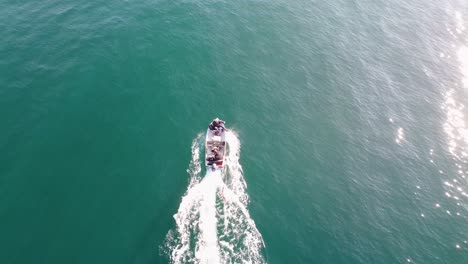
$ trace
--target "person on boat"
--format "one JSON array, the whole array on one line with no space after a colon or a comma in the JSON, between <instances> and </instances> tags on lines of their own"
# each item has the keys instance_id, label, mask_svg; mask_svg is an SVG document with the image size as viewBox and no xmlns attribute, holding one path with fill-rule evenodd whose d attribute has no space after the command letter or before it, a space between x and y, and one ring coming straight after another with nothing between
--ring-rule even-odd
<instances>
[{"instance_id":1,"label":"person on boat","mask_svg":"<svg viewBox=\"0 0 468 264\"><path fill-rule=\"evenodd\" d=\"M212 165L216 159L214 155L209 155L206 160L208 161L208 165Z\"/></svg>"},{"instance_id":2,"label":"person on boat","mask_svg":"<svg viewBox=\"0 0 468 264\"><path fill-rule=\"evenodd\" d=\"M219 155L218 152L218 147L214 146L211 150L211 153L207 156L206 160L208 161L208 165L214 164L213 163L217 160L218 160L217 154L218 155Z\"/></svg>"},{"instance_id":3,"label":"person on boat","mask_svg":"<svg viewBox=\"0 0 468 264\"><path fill-rule=\"evenodd\" d=\"M212 154L214 155L214 160L216 161L221 160L221 152L220 154L219 149L218 147L214 147L212 150Z\"/></svg>"},{"instance_id":4,"label":"person on boat","mask_svg":"<svg viewBox=\"0 0 468 264\"><path fill-rule=\"evenodd\" d=\"M218 119L220 118L215 118L211 123L209 126L210 131L211 130L222 131L228 130L225 127L225 121Z\"/></svg>"},{"instance_id":5,"label":"person on boat","mask_svg":"<svg viewBox=\"0 0 468 264\"><path fill-rule=\"evenodd\" d=\"M215 161L219 161L223 159L222 158L221 153L217 152L216 154L215 152Z\"/></svg>"}]
</instances>

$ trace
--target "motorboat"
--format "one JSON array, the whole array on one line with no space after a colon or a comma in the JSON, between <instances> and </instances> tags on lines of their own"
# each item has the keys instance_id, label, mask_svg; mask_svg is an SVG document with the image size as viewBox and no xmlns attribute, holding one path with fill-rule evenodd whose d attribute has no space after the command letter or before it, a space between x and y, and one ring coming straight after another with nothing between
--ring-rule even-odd
<instances>
[{"instance_id":1,"label":"motorboat","mask_svg":"<svg viewBox=\"0 0 468 264\"><path fill-rule=\"evenodd\" d=\"M223 168L226 151L226 145L225 136L226 130L223 125L216 128L210 124L209 128L208 128L206 133L205 148L205 165L212 168L212 170L221 169Z\"/></svg>"}]
</instances>

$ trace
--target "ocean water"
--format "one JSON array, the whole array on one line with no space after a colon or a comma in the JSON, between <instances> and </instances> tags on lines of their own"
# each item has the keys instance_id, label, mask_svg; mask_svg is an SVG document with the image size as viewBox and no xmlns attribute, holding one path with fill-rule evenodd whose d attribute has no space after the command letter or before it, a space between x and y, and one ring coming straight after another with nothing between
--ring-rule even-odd
<instances>
[{"instance_id":1,"label":"ocean water","mask_svg":"<svg viewBox=\"0 0 468 264\"><path fill-rule=\"evenodd\" d=\"M0 233L0 264L55 263L318 263L322 264L387 263L468 263L468 112L468 2L460 0L422 1L281 1L176 1L158 0L126 1L0 1ZM229 131L230 156L226 171L213 173L203 167L203 133L214 116L226 120Z\"/></svg>"}]
</instances>

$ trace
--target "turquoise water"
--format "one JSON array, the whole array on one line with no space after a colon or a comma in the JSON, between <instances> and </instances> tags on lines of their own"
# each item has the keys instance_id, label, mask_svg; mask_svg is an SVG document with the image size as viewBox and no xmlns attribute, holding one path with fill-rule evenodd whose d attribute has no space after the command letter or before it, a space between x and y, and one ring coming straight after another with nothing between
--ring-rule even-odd
<instances>
[{"instance_id":1,"label":"turquoise water","mask_svg":"<svg viewBox=\"0 0 468 264\"><path fill-rule=\"evenodd\" d=\"M468 4L464 1L270 1L55 1L6 1L0 3L0 121L0 263L170 263L171 248L166 245L181 242L170 236L178 226L174 217L184 207L183 198L191 191L191 179L197 178L217 198L192 209L209 211L217 205L229 206L208 183L215 178L193 173L192 145L215 116L226 120L240 144L238 153L243 172L235 175L248 186L235 194L248 197L250 202L237 206L248 211L226 230L242 230L262 240L260 248L242 247L234 238L231 258L254 256L257 263L468 263L468 112ZM198 217L185 218L194 227L194 243L198 243ZM223 254L221 246L213 254ZM218 223L225 221L215 214Z\"/></svg>"}]
</instances>

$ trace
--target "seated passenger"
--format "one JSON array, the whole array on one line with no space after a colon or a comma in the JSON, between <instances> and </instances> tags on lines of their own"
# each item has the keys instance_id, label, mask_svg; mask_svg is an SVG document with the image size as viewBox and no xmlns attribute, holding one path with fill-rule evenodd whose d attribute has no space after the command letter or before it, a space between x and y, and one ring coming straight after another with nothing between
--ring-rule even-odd
<instances>
[{"instance_id":1,"label":"seated passenger","mask_svg":"<svg viewBox=\"0 0 468 264\"><path fill-rule=\"evenodd\" d=\"M213 164L216 159L215 155L209 155L206 160L208 161L208 165L209 165Z\"/></svg>"},{"instance_id":2,"label":"seated passenger","mask_svg":"<svg viewBox=\"0 0 468 264\"><path fill-rule=\"evenodd\" d=\"M218 161L222 159L222 158L221 154L217 152L215 155L215 161Z\"/></svg>"},{"instance_id":3,"label":"seated passenger","mask_svg":"<svg viewBox=\"0 0 468 264\"><path fill-rule=\"evenodd\" d=\"M214 155L215 161L221 160L222 158L222 156L220 152L219 153L219 149L218 147L214 147L212 150L212 152Z\"/></svg>"}]
</instances>

